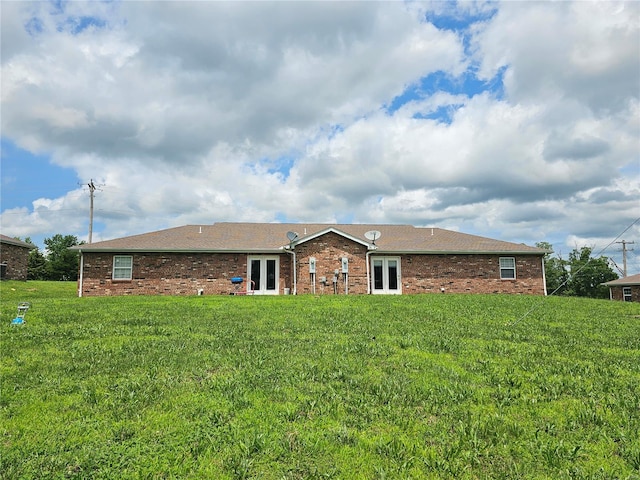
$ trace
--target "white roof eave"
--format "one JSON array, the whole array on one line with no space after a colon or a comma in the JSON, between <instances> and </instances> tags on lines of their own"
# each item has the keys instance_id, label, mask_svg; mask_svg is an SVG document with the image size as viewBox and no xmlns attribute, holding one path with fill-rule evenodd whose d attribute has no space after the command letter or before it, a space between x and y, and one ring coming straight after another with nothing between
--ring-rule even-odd
<instances>
[{"instance_id":1,"label":"white roof eave","mask_svg":"<svg viewBox=\"0 0 640 480\"><path fill-rule=\"evenodd\" d=\"M358 238L348 234L340 230L333 227L329 227L322 230L301 238L296 240L292 242L292 246L294 247L324 235L328 233L334 233L338 235L348 239L361 245L369 248L371 244Z\"/></svg>"}]
</instances>

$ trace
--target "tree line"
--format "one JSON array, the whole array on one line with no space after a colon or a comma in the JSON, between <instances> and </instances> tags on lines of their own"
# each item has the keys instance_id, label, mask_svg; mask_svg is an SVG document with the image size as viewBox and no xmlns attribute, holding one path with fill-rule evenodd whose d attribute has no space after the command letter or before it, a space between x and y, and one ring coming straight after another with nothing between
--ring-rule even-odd
<instances>
[{"instance_id":1,"label":"tree line","mask_svg":"<svg viewBox=\"0 0 640 480\"><path fill-rule=\"evenodd\" d=\"M77 252L68 248L85 243L79 242L77 236L56 234L52 237L44 239L44 243L47 249L44 253L27 237L24 241L35 246L29 253L27 279L32 280L67 281L75 281L78 279L79 261L79 256Z\"/></svg>"},{"instance_id":2,"label":"tree line","mask_svg":"<svg viewBox=\"0 0 640 480\"><path fill-rule=\"evenodd\" d=\"M597 298L609 298L609 288L601 284L618 278L616 272L611 268L608 258L604 256L596 258L592 256L592 248L588 247L576 248L570 252L566 260L559 254L553 257L554 253L550 243L540 242L535 246L548 250L544 260L545 267L546 285L548 294Z\"/></svg>"},{"instance_id":3,"label":"tree line","mask_svg":"<svg viewBox=\"0 0 640 480\"><path fill-rule=\"evenodd\" d=\"M598 298L608 298L608 289L601 284L615 279L619 276L614 272L609 264L607 257L594 258L590 247L575 248L566 259L554 254L551 244L544 242L540 242L535 245L548 251L544 259L547 291L549 294ZM56 234L52 237L45 239L46 252L42 253L38 247L30 251L28 265L28 280L76 281L78 277L78 266L79 258L78 253L68 248L83 244L76 236ZM33 244L29 237L23 241Z\"/></svg>"}]
</instances>

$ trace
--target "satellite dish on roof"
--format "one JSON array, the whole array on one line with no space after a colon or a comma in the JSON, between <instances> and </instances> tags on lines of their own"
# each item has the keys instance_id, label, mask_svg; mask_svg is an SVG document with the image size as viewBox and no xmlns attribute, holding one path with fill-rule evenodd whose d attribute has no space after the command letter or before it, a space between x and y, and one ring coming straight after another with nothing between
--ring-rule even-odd
<instances>
[{"instance_id":1,"label":"satellite dish on roof","mask_svg":"<svg viewBox=\"0 0 640 480\"><path fill-rule=\"evenodd\" d=\"M297 233L293 231L288 231L286 235L290 242L292 242L299 237Z\"/></svg>"},{"instance_id":2,"label":"satellite dish on roof","mask_svg":"<svg viewBox=\"0 0 640 480\"><path fill-rule=\"evenodd\" d=\"M365 238L369 240L374 244L375 244L376 239L379 239L381 235L381 232L376 230L371 230L373 231L368 231L364 234Z\"/></svg>"}]
</instances>

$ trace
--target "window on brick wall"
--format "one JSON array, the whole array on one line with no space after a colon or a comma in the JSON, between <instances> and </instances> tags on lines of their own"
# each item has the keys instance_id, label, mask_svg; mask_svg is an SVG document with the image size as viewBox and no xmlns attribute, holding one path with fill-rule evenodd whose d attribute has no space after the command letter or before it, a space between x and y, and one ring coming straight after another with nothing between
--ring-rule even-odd
<instances>
[{"instance_id":1,"label":"window on brick wall","mask_svg":"<svg viewBox=\"0 0 640 480\"><path fill-rule=\"evenodd\" d=\"M623 300L628 302L632 301L632 296L631 287L623 287Z\"/></svg>"},{"instance_id":2,"label":"window on brick wall","mask_svg":"<svg viewBox=\"0 0 640 480\"><path fill-rule=\"evenodd\" d=\"M511 257L499 257L500 269L500 279L516 279L516 269L515 258Z\"/></svg>"},{"instance_id":3,"label":"window on brick wall","mask_svg":"<svg viewBox=\"0 0 640 480\"><path fill-rule=\"evenodd\" d=\"M113 265L112 280L132 280L132 261L133 257L129 255L115 255L113 258Z\"/></svg>"}]
</instances>

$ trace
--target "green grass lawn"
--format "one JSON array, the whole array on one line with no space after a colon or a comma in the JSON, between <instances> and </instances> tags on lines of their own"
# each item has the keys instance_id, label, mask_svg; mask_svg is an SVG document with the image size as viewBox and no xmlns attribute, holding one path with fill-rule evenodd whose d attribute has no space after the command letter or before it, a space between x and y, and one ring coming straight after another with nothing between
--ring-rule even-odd
<instances>
[{"instance_id":1,"label":"green grass lawn","mask_svg":"<svg viewBox=\"0 0 640 480\"><path fill-rule=\"evenodd\" d=\"M76 284L36 282L1 282L0 303L0 478L151 478L361 479L392 478L612 478L640 478L640 304L570 298L487 295L236 297L231 296L75 298ZM11 326L19 301L32 302L24 326Z\"/></svg>"}]
</instances>

